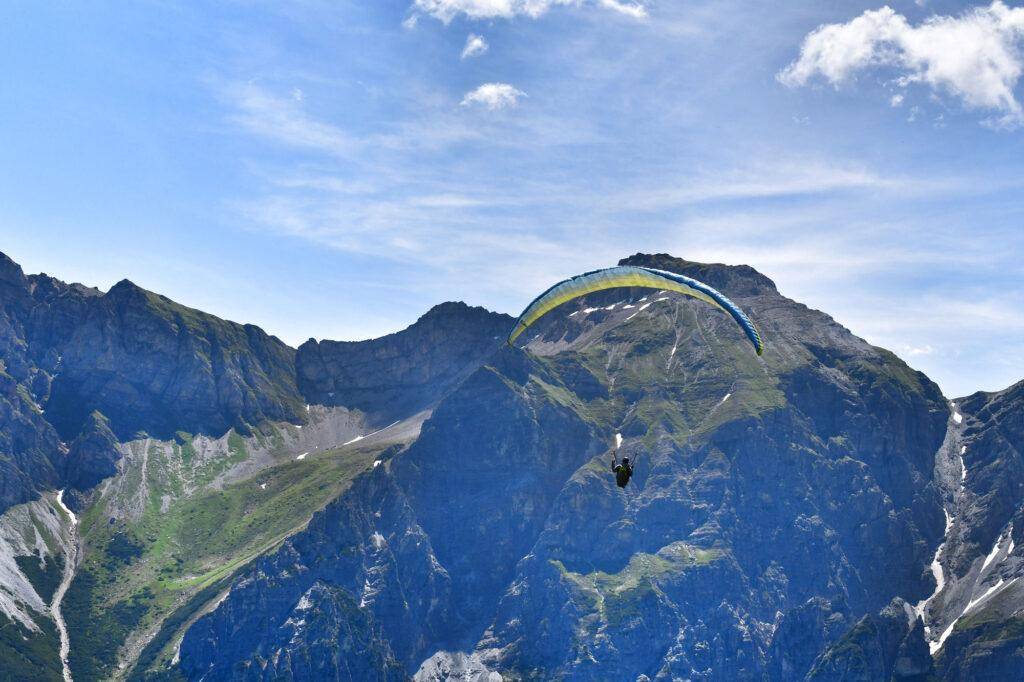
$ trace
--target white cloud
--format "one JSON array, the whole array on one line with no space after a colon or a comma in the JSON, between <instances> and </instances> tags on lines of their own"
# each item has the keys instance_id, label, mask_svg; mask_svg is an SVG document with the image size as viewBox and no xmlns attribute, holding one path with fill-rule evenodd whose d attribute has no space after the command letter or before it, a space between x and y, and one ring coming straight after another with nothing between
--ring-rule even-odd
<instances>
[{"instance_id":1,"label":"white cloud","mask_svg":"<svg viewBox=\"0 0 1024 682\"><path fill-rule=\"evenodd\" d=\"M894 108L900 107L904 100L904 95L900 94L896 94L891 97L890 101L890 105Z\"/></svg>"},{"instance_id":2,"label":"white cloud","mask_svg":"<svg viewBox=\"0 0 1024 682\"><path fill-rule=\"evenodd\" d=\"M473 20L496 19L510 19L520 16L538 18L557 6L577 7L586 4L594 4L627 16L639 19L645 18L647 14L644 6L637 2L624 2L620 0L414 0L413 10L435 17L446 24L450 22L457 16L462 15Z\"/></svg>"},{"instance_id":3,"label":"white cloud","mask_svg":"<svg viewBox=\"0 0 1024 682\"><path fill-rule=\"evenodd\" d=\"M481 105L493 111L515 106L521 98L527 95L513 86L505 83L486 83L466 94L461 103L462 106L469 106L475 104Z\"/></svg>"},{"instance_id":4,"label":"white cloud","mask_svg":"<svg viewBox=\"0 0 1024 682\"><path fill-rule=\"evenodd\" d=\"M483 36L470 33L467 37L466 43L461 54L461 59L465 59L484 54L490 47Z\"/></svg>"},{"instance_id":5,"label":"white cloud","mask_svg":"<svg viewBox=\"0 0 1024 682\"><path fill-rule=\"evenodd\" d=\"M637 19L643 19L647 17L647 13L646 9L642 4L638 3L621 2L618 0L599 0L599 4L603 7Z\"/></svg>"},{"instance_id":6,"label":"white cloud","mask_svg":"<svg viewBox=\"0 0 1024 682\"><path fill-rule=\"evenodd\" d=\"M936 350L929 344L925 344L921 346L916 346L908 344L902 344L901 349L902 354L912 357L926 355L932 355Z\"/></svg>"},{"instance_id":7,"label":"white cloud","mask_svg":"<svg viewBox=\"0 0 1024 682\"><path fill-rule=\"evenodd\" d=\"M448 23L460 14L472 19L488 19L503 18L508 19L518 16L539 17L556 5L579 5L578 0L415 0L413 7L421 12L435 17L443 22Z\"/></svg>"},{"instance_id":8,"label":"white cloud","mask_svg":"<svg viewBox=\"0 0 1024 682\"><path fill-rule=\"evenodd\" d=\"M896 83L904 87L913 83L924 83L936 93L948 93L960 99L967 107L998 112L999 116L993 123L1005 126L1024 124L1024 113L1013 92L1024 70L1024 8L1010 8L997 0L987 7L977 7L958 16L932 16L916 27L889 7L868 11L847 23L822 25L804 38L799 58L778 74L779 81L790 87L804 86L818 75L836 87L846 84L859 72L876 67L892 67L900 73Z\"/></svg>"}]
</instances>

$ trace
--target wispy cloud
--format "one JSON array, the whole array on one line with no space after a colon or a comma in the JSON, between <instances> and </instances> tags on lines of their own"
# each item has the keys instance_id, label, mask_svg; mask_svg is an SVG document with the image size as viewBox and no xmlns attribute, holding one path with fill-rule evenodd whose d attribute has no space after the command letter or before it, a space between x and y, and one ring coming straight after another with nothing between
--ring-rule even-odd
<instances>
[{"instance_id":1,"label":"wispy cloud","mask_svg":"<svg viewBox=\"0 0 1024 682\"><path fill-rule=\"evenodd\" d=\"M252 152L262 183L231 205L245 228L318 247L340 262L372 262L401 273L397 299L412 307L455 295L508 312L555 280L638 251L666 251L695 260L751 264L777 281L784 294L826 311L870 341L892 348L957 392L976 376L956 385L953 353L977 351L987 325L1018 323L989 316L1014 302L989 291L964 292L975 308L942 304L929 278L940 272L965 278L978 268L1013 269L1001 255L1023 246L1018 235L996 236L988 226L971 235L958 234L959 226L987 223L967 205L982 205L981 193L1012 192L999 178L1015 177L947 164L931 165L870 151L877 140L840 145L820 129L827 117L816 110L805 127L789 128L793 112L759 111L741 132L707 116L734 116L736 100L716 91L697 66L687 79L664 65L682 41L652 23L571 21L572 40L544 41L544 61L560 70L521 68L538 62L536 49L504 39L505 26L490 25L503 50L491 50L485 63L493 81L465 92L468 67L453 64L453 74L410 72L375 90L370 104L338 95L303 81L306 97L290 98L291 81L269 78L229 89L230 120L244 133L311 153L287 160L275 153L261 163ZM450 34L438 26L402 38L412 44L436 39L431 52L453 56ZM905 86L888 87L883 105L900 103L909 115L913 101ZM659 7L659 17L705 26L706 16ZM938 338L945 313L961 316L956 334ZM472 36L460 31L457 49L476 53ZM640 33L654 44L629 52ZM543 33L544 23L515 27ZM780 89L769 82L764 91L778 96ZM462 10L451 19L474 18ZM374 116L353 115L369 107Z\"/></svg>"},{"instance_id":2,"label":"wispy cloud","mask_svg":"<svg viewBox=\"0 0 1024 682\"><path fill-rule=\"evenodd\" d=\"M484 37L471 32L467 37L465 45L460 56L462 60L481 55L487 52L489 46Z\"/></svg>"},{"instance_id":3,"label":"wispy cloud","mask_svg":"<svg viewBox=\"0 0 1024 682\"><path fill-rule=\"evenodd\" d=\"M526 97L526 93L507 83L486 83L479 86L465 95L461 102L462 106L480 105L492 111L508 108L516 106L521 98Z\"/></svg>"},{"instance_id":4,"label":"wispy cloud","mask_svg":"<svg viewBox=\"0 0 1024 682\"><path fill-rule=\"evenodd\" d=\"M790 87L804 86L817 76L837 87L847 84L859 72L882 67L894 68L898 75L894 83L901 88L916 83L924 84L937 95L951 94L970 108L998 112L988 123L1015 128L1024 122L1021 106L1013 93L1024 70L1024 8L1010 8L998 0L987 7L974 8L958 16L933 16L916 26L889 7L868 11L848 22L820 26L803 40L799 58L778 74L779 81Z\"/></svg>"},{"instance_id":5,"label":"wispy cloud","mask_svg":"<svg viewBox=\"0 0 1024 682\"><path fill-rule=\"evenodd\" d=\"M670 183L660 179L655 186L639 186L609 194L605 199L607 204L633 210L657 210L714 201L765 199L832 194L838 192L865 190L886 191L891 190L916 191L928 186L935 190L946 189L949 185L909 178L887 177L862 166L818 160L796 159L776 159L771 162L752 161L742 167L682 176Z\"/></svg>"},{"instance_id":6,"label":"wispy cloud","mask_svg":"<svg viewBox=\"0 0 1024 682\"><path fill-rule=\"evenodd\" d=\"M337 127L314 119L308 116L302 107L303 96L295 97L294 92L288 97L278 97L252 83L229 86L224 93L235 109L229 118L250 133L291 146L339 155L351 153L358 144L355 139Z\"/></svg>"},{"instance_id":7,"label":"wispy cloud","mask_svg":"<svg viewBox=\"0 0 1024 682\"><path fill-rule=\"evenodd\" d=\"M645 6L637 2L624 2L620 0L415 0L412 7L413 11L432 16L446 24L461 15L473 20L510 19L521 16L537 19L555 7L577 7L588 4L595 4L605 9L637 19L645 18L647 14Z\"/></svg>"}]
</instances>

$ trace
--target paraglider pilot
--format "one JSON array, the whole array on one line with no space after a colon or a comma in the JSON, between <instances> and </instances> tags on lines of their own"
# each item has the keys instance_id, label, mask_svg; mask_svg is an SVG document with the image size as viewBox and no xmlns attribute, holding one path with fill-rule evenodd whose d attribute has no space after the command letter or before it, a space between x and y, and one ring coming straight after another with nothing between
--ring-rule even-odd
<instances>
[{"instance_id":1,"label":"paraglider pilot","mask_svg":"<svg viewBox=\"0 0 1024 682\"><path fill-rule=\"evenodd\" d=\"M628 457L623 457L621 464L618 463L617 456L617 449L613 449L612 470L615 473L617 486L624 489L632 476L633 470Z\"/></svg>"}]
</instances>

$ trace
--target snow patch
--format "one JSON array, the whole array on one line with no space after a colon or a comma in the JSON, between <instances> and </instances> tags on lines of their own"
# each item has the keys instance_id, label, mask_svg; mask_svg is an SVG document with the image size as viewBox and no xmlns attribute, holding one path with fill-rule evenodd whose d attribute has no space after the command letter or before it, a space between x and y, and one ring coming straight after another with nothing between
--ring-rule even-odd
<instances>
[{"instance_id":1,"label":"snow patch","mask_svg":"<svg viewBox=\"0 0 1024 682\"><path fill-rule=\"evenodd\" d=\"M953 419L956 424L961 424L963 419L962 415L958 412L954 412L953 415Z\"/></svg>"},{"instance_id":2,"label":"snow patch","mask_svg":"<svg viewBox=\"0 0 1024 682\"><path fill-rule=\"evenodd\" d=\"M720 405L727 401L731 396L731 392L728 392L719 402L718 404Z\"/></svg>"},{"instance_id":3,"label":"snow patch","mask_svg":"<svg viewBox=\"0 0 1024 682\"><path fill-rule=\"evenodd\" d=\"M65 490L63 489L58 492L56 500L59 506L69 517L73 526L77 526L78 522L78 516L66 506L63 500Z\"/></svg>"},{"instance_id":4,"label":"snow patch","mask_svg":"<svg viewBox=\"0 0 1024 682\"><path fill-rule=\"evenodd\" d=\"M942 551L945 545L945 541L940 544L935 553L930 568L936 583L936 588L930 596L918 603L915 607L915 613L919 616L923 618L928 604L943 590L945 583L944 571L939 559ZM949 531L952 525L952 517L947 510L943 509L945 517L945 524L944 537L948 536ZM928 635L930 628L925 625L925 635ZM929 646L934 646L935 642L931 642Z\"/></svg>"},{"instance_id":5,"label":"snow patch","mask_svg":"<svg viewBox=\"0 0 1024 682\"><path fill-rule=\"evenodd\" d=\"M376 468L381 465L382 461L383 460L375 460L373 463L373 468Z\"/></svg>"},{"instance_id":6,"label":"snow patch","mask_svg":"<svg viewBox=\"0 0 1024 682\"><path fill-rule=\"evenodd\" d=\"M386 541L383 535L376 531L371 535L371 540L373 545L376 550L379 550L386 546Z\"/></svg>"},{"instance_id":7,"label":"snow patch","mask_svg":"<svg viewBox=\"0 0 1024 682\"><path fill-rule=\"evenodd\" d=\"M368 579L364 579L364 584L361 599L359 605L359 609L365 608L369 603L369 599L376 594L371 585Z\"/></svg>"},{"instance_id":8,"label":"snow patch","mask_svg":"<svg viewBox=\"0 0 1024 682\"><path fill-rule=\"evenodd\" d=\"M309 453L308 451L298 455L295 459L298 461L304 460Z\"/></svg>"}]
</instances>

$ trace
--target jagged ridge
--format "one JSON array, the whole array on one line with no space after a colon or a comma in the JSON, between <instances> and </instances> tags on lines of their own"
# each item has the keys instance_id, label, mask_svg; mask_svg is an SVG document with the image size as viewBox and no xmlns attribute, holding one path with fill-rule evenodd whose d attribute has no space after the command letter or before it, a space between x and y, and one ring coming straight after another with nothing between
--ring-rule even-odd
<instances>
[{"instance_id":1,"label":"jagged ridge","mask_svg":"<svg viewBox=\"0 0 1024 682\"><path fill-rule=\"evenodd\" d=\"M786 654L772 648L774 631L809 641L796 613L806 602L826 597L826 615L851 625L901 596L916 600L930 591L925 569L942 532L942 513L931 470L950 412L936 386L886 351L869 346L826 316L781 297L768 279L749 270L637 255L627 261L691 273L723 289L759 321L769 349L759 362L716 311L687 301L665 300L632 319L645 292L606 292L540 325L530 353L504 348L440 403L415 445L364 478L282 549L239 579L224 604L189 630L181 651L182 669L190 678L242 669L255 678L295 677L298 670L280 662L325 656L333 646L309 635L293 646L290 626L316 583L343 590L358 604L409 675L439 650L473 652L475 660L507 675L524 677L758 679ZM627 435L627 448L640 457L633 491L616 493L599 453L615 428ZM802 677L814 660L786 661L791 676ZM845 631L839 626L818 641L825 648Z\"/></svg>"}]
</instances>

